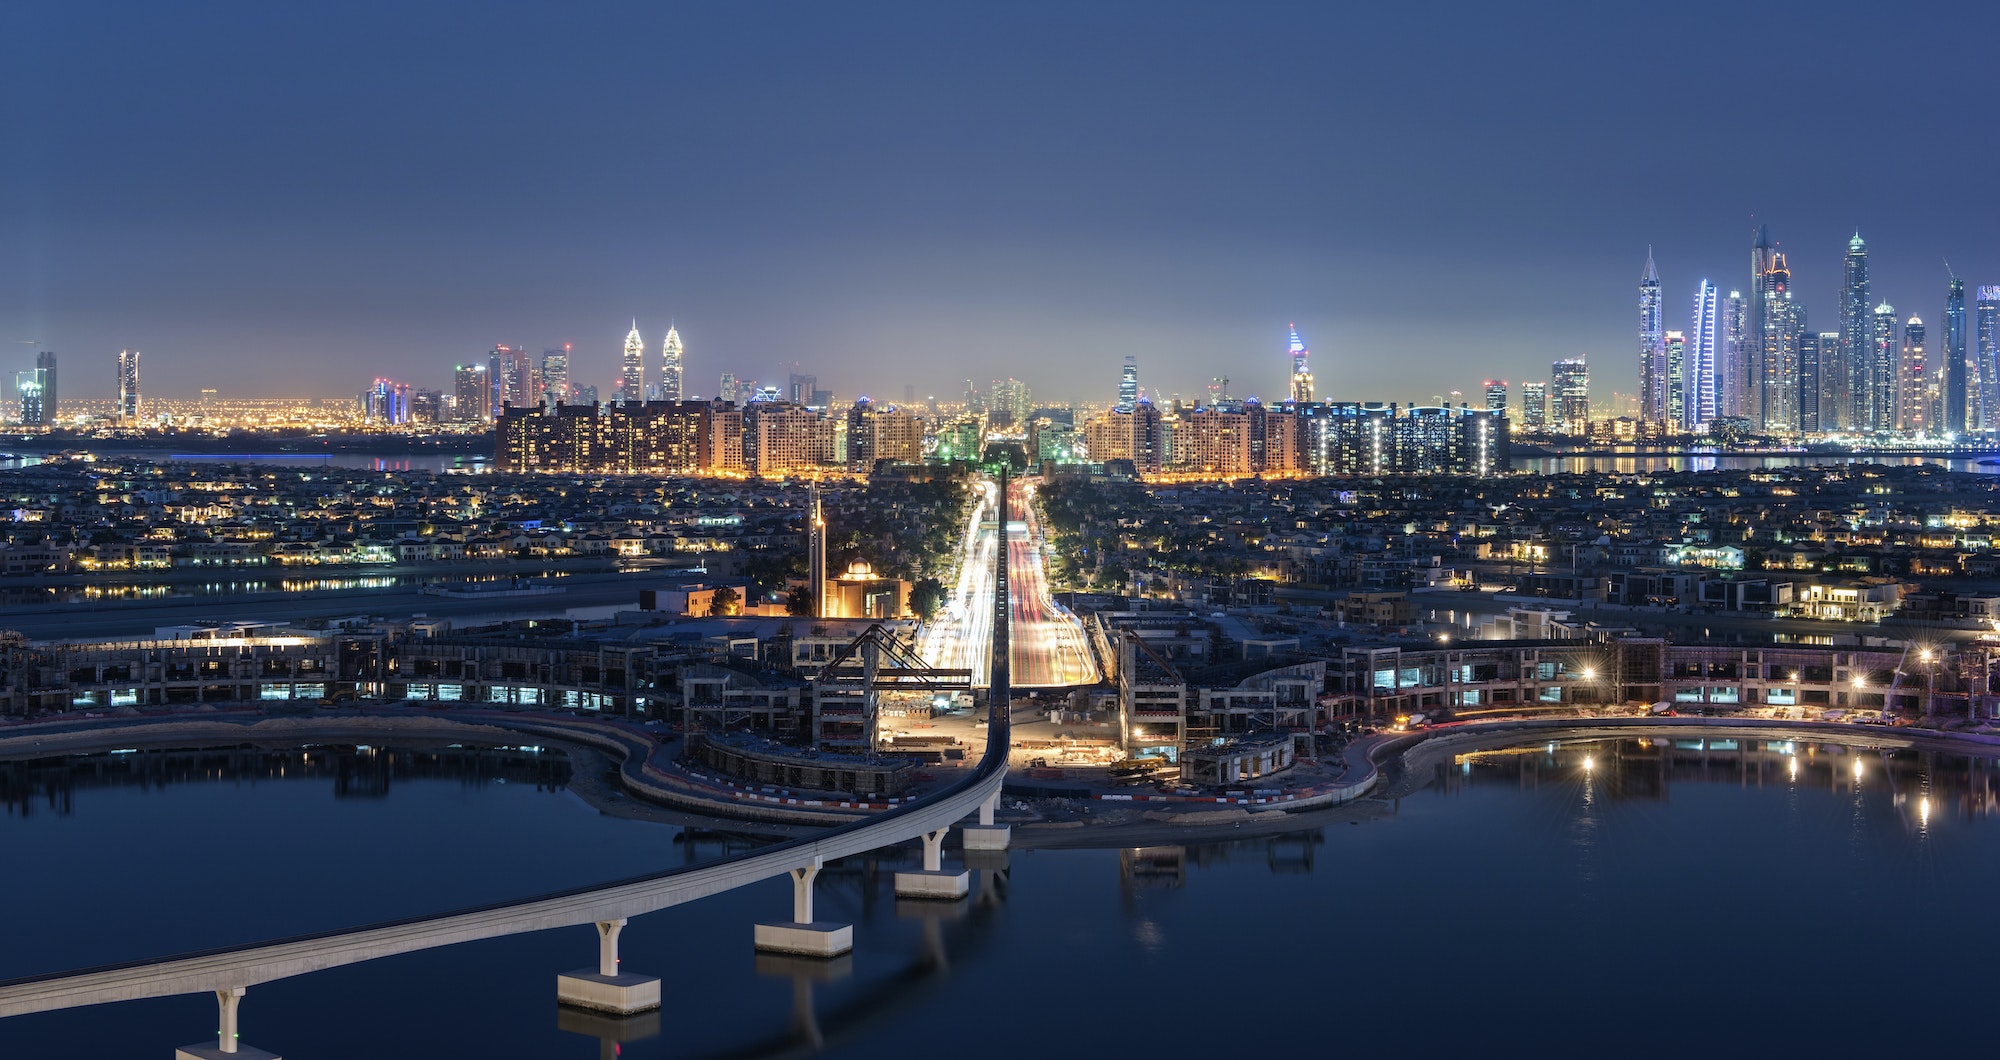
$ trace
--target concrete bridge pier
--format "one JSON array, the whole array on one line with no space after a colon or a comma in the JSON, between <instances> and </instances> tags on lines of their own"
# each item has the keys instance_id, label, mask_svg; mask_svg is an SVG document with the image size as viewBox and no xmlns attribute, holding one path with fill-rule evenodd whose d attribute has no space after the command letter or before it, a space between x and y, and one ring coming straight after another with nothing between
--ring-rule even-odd
<instances>
[{"instance_id":1,"label":"concrete bridge pier","mask_svg":"<svg viewBox=\"0 0 2000 1060\"><path fill-rule=\"evenodd\" d=\"M212 1045L205 1043L181 1047L175 1051L175 1060L217 1060L222 1057L237 1060L280 1060L278 1054L239 1044L238 1011L247 988L236 987L216 990L220 1013L220 1024L217 1041Z\"/></svg>"},{"instance_id":2,"label":"concrete bridge pier","mask_svg":"<svg viewBox=\"0 0 2000 1060\"><path fill-rule=\"evenodd\" d=\"M995 824L995 813L1001 793L997 790L980 805L978 824L962 825L963 846L968 851L1006 850L1009 846L1011 829L1008 825Z\"/></svg>"},{"instance_id":3,"label":"concrete bridge pier","mask_svg":"<svg viewBox=\"0 0 2000 1060\"><path fill-rule=\"evenodd\" d=\"M557 996L561 1004L621 1015L657 1010L661 1007L661 987L659 978L620 973L618 940L627 919L600 921L595 925L600 938L600 963L596 970L582 969L559 974L557 980Z\"/></svg>"},{"instance_id":4,"label":"concrete bridge pier","mask_svg":"<svg viewBox=\"0 0 2000 1060\"><path fill-rule=\"evenodd\" d=\"M948 872L942 868L942 841L948 833L948 827L922 834L924 856L923 869L919 871L900 871L895 874L895 893L898 898L956 900L964 898L968 892L969 875L966 871Z\"/></svg>"},{"instance_id":5,"label":"concrete bridge pier","mask_svg":"<svg viewBox=\"0 0 2000 1060\"><path fill-rule=\"evenodd\" d=\"M809 866L789 870L794 889L794 916L791 922L758 923L754 927L754 946L759 951L825 958L837 957L852 951L852 925L815 921L813 883L824 863L816 854Z\"/></svg>"},{"instance_id":6,"label":"concrete bridge pier","mask_svg":"<svg viewBox=\"0 0 2000 1060\"><path fill-rule=\"evenodd\" d=\"M599 1060L618 1060L623 1044L658 1037L661 1032L661 1017L658 1009L628 1017L608 1014L567 1006L558 1006L557 1025L559 1030L599 1040Z\"/></svg>"}]
</instances>

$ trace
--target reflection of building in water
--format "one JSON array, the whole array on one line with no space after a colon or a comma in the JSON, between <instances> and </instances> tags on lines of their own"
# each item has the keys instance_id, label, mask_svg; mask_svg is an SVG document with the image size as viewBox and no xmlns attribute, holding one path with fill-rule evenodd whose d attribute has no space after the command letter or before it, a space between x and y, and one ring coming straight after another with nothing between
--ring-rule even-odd
<instances>
[{"instance_id":1,"label":"reflection of building in water","mask_svg":"<svg viewBox=\"0 0 2000 1060\"><path fill-rule=\"evenodd\" d=\"M1587 773L1597 794L1612 800L1666 799L1673 784L1729 784L1744 788L1792 786L1836 792L1880 791L1916 823L1946 812L1965 817L2000 814L2000 759L1893 748L1868 748L1821 742L1742 740L1712 731L1675 738L1553 742L1463 754L1437 766L1432 787L1450 793L1481 784L1508 783L1523 789L1573 783Z\"/></svg>"},{"instance_id":2,"label":"reflection of building in water","mask_svg":"<svg viewBox=\"0 0 2000 1060\"><path fill-rule=\"evenodd\" d=\"M382 797L395 781L447 779L472 787L497 782L534 786L536 790L555 792L567 787L573 764L560 750L518 748L485 749L460 747L414 750L325 746L291 750L246 748L131 752L0 762L0 804L24 816L42 808L65 816L73 811L77 791L123 787L164 788L168 785L220 781L247 782L332 779L336 797Z\"/></svg>"},{"instance_id":3,"label":"reflection of building in water","mask_svg":"<svg viewBox=\"0 0 2000 1060\"><path fill-rule=\"evenodd\" d=\"M1159 846L1155 847L1125 848L1120 850L1121 879L1130 886L1163 886L1178 887L1185 882L1186 848L1179 846Z\"/></svg>"},{"instance_id":4,"label":"reflection of building in water","mask_svg":"<svg viewBox=\"0 0 2000 1060\"><path fill-rule=\"evenodd\" d=\"M1316 849L1326 841L1322 828L1215 843L1127 848L1120 850L1121 889L1129 902L1138 889L1150 887L1178 888L1186 882L1189 867L1212 867L1246 859L1261 859L1272 873L1311 873L1314 869Z\"/></svg>"}]
</instances>

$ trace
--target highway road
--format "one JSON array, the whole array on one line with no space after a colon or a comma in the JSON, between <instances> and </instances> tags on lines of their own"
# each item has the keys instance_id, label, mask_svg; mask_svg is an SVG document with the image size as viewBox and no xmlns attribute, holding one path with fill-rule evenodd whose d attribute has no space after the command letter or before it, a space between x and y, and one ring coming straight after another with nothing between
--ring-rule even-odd
<instances>
[{"instance_id":1,"label":"highway road","mask_svg":"<svg viewBox=\"0 0 2000 1060\"><path fill-rule=\"evenodd\" d=\"M1082 622L1051 598L1046 577L1043 530L1033 504L1034 480L1023 480L1010 483L1009 509L1013 519L1004 531L1007 538L1012 619L1010 657L1015 688L1065 688L1097 683L1099 676Z\"/></svg>"},{"instance_id":2,"label":"highway road","mask_svg":"<svg viewBox=\"0 0 2000 1060\"><path fill-rule=\"evenodd\" d=\"M961 559L958 580L940 615L925 626L920 636L919 652L929 664L941 668L972 670L974 686L987 686L992 627L995 551L997 547L997 529L990 524L994 514L997 489L992 483L983 483L985 493L978 499L970 516L961 545Z\"/></svg>"},{"instance_id":3,"label":"highway road","mask_svg":"<svg viewBox=\"0 0 2000 1060\"><path fill-rule=\"evenodd\" d=\"M976 686L986 684L995 584L993 567L1001 538L1006 539L1011 611L1010 649L1014 688L1062 688L1096 683L1099 677L1081 622L1050 599L1044 565L1042 530L1034 511L1032 482L1010 484L1010 526L1003 528L994 523L997 486L987 482L968 523L962 543L960 576L942 614L923 631L919 646L923 657L935 667L972 669Z\"/></svg>"}]
</instances>

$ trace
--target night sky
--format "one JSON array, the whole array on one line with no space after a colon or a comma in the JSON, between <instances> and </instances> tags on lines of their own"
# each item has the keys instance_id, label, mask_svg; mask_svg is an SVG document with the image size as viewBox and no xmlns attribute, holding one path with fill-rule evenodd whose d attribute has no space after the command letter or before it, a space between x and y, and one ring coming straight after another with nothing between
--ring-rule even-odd
<instances>
[{"instance_id":1,"label":"night sky","mask_svg":"<svg viewBox=\"0 0 2000 1060\"><path fill-rule=\"evenodd\" d=\"M769 381L796 361L839 395L961 394L964 380L1018 376L1048 399L1111 399L1123 356L1136 354L1148 392L1193 397L1218 373L1236 395L1283 396L1287 322L1305 333L1323 397L1406 401L1500 377L1543 380L1552 357L1589 356L1596 395L1634 389L1637 280L1651 242L1677 328L1700 278L1743 287L1753 224L1765 221L1788 254L1813 330L1835 330L1841 251L1857 226L1870 243L1878 296L1940 328L1948 259L1969 286L2000 283L1999 136L2000 4L1175 4L1169 3L447 4L0 4L9 65L0 99L0 369L26 367L34 339L63 356L63 397L110 397L117 349L142 349L148 395L335 396L356 394L377 374L434 388L495 343L577 346L575 378L609 392L618 348L634 315L648 341L650 380L670 316L687 342L689 390L712 395L722 370Z\"/></svg>"}]
</instances>

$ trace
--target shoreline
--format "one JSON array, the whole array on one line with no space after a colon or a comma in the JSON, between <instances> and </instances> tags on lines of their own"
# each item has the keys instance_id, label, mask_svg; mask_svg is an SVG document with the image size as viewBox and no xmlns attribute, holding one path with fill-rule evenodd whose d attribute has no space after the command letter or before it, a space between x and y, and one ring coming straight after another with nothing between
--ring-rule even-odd
<instances>
[{"instance_id":1,"label":"shoreline","mask_svg":"<svg viewBox=\"0 0 2000 1060\"><path fill-rule=\"evenodd\" d=\"M556 743L576 760L569 789L599 813L681 827L795 837L869 816L808 798L773 798L740 791L699 792L652 761L659 746L650 734L601 720L522 714L383 714L328 716L269 716L245 712L32 723L0 728L0 762L132 750L185 750L249 746L281 750L317 743L388 744L413 748L454 744L517 745L525 738ZM2000 757L2000 736L1926 729L1862 727L1835 722L1716 718L1502 719L1384 737L1353 745L1348 753L1367 763L1367 773L1329 793L1282 802L1214 796L1179 797L1156 807L1141 796L1032 800L1003 796L1000 818L1015 827L1015 849L1106 848L1209 841L1268 835L1387 817L1394 802L1420 789L1439 759L1545 739L1565 741L1648 738L1707 732L1754 740L1811 740L1875 749L1924 749Z\"/></svg>"}]
</instances>

